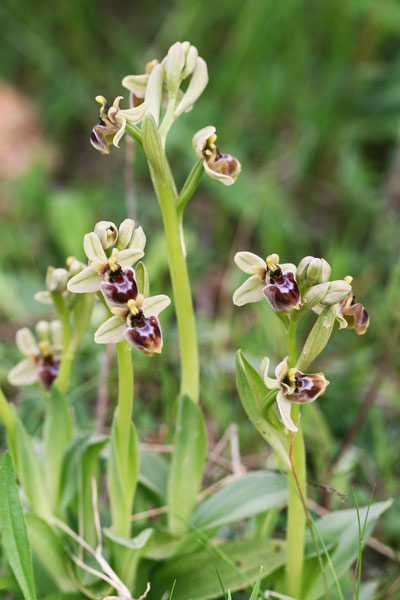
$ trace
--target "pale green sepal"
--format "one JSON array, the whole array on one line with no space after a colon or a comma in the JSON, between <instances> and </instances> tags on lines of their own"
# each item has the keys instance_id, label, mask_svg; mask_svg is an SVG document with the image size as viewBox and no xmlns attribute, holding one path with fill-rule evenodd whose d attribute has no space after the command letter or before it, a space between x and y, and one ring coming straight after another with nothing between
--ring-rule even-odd
<instances>
[{"instance_id":1,"label":"pale green sepal","mask_svg":"<svg viewBox=\"0 0 400 600\"><path fill-rule=\"evenodd\" d=\"M292 311L290 317L292 322L298 321L308 310L312 309L320 303L325 296L327 292L329 287L329 283L322 283L312 287L304 294L302 298L302 302L299 310Z\"/></svg>"},{"instance_id":2,"label":"pale green sepal","mask_svg":"<svg viewBox=\"0 0 400 600\"><path fill-rule=\"evenodd\" d=\"M128 451L126 455L127 463L126 469L123 469L120 463L118 450L119 444L116 414L117 408L114 415L110 444L110 450L107 469L108 492L110 500L113 527L118 534L130 535L126 528L132 513L132 506L136 488L139 469L139 445L137 433L133 423L131 423L129 444Z\"/></svg>"},{"instance_id":3,"label":"pale green sepal","mask_svg":"<svg viewBox=\"0 0 400 600\"><path fill-rule=\"evenodd\" d=\"M128 248L119 252L118 263L122 268L129 267L133 264L139 260L144 256L144 252L140 249L134 248Z\"/></svg>"},{"instance_id":4,"label":"pale green sepal","mask_svg":"<svg viewBox=\"0 0 400 600\"><path fill-rule=\"evenodd\" d=\"M171 97L175 97L177 93L181 80L181 76L185 61L185 52L181 42L175 42L169 49L165 63L165 69L168 93Z\"/></svg>"},{"instance_id":5,"label":"pale green sepal","mask_svg":"<svg viewBox=\"0 0 400 600\"><path fill-rule=\"evenodd\" d=\"M252 275L264 272L266 271L266 262L262 258L258 256L253 253L245 251L241 251L236 253L234 257L234 262L241 270L247 274Z\"/></svg>"},{"instance_id":6,"label":"pale green sepal","mask_svg":"<svg viewBox=\"0 0 400 600\"><path fill-rule=\"evenodd\" d=\"M249 418L255 427L282 460L287 467L290 468L290 462L288 454L288 447L287 440L282 427L275 414L272 405L265 409L266 391L264 383L261 378L246 359L239 349L236 359L237 388L243 407Z\"/></svg>"},{"instance_id":7,"label":"pale green sepal","mask_svg":"<svg viewBox=\"0 0 400 600\"><path fill-rule=\"evenodd\" d=\"M16 344L21 354L25 356L35 356L39 354L38 346L34 336L28 328L25 327L18 330L16 334Z\"/></svg>"},{"instance_id":8,"label":"pale green sepal","mask_svg":"<svg viewBox=\"0 0 400 600\"><path fill-rule=\"evenodd\" d=\"M142 74L140 75L129 75L124 77L122 81L122 85L136 96L139 98L144 98L147 84L149 78L149 74Z\"/></svg>"},{"instance_id":9,"label":"pale green sepal","mask_svg":"<svg viewBox=\"0 0 400 600\"><path fill-rule=\"evenodd\" d=\"M293 423L291 416L291 411L292 403L288 400L286 398L282 390L280 390L277 395L276 399L281 418L284 425L289 431L296 432L298 431L298 427Z\"/></svg>"},{"instance_id":10,"label":"pale green sepal","mask_svg":"<svg viewBox=\"0 0 400 600\"><path fill-rule=\"evenodd\" d=\"M329 306L341 302L347 295L351 293L352 289L351 285L347 282L343 280L337 280L332 282L329 282L329 286L326 294L322 300L321 299L321 304Z\"/></svg>"},{"instance_id":11,"label":"pale green sepal","mask_svg":"<svg viewBox=\"0 0 400 600\"><path fill-rule=\"evenodd\" d=\"M306 372L307 369L323 350L327 344L330 338L335 320L335 309L331 306L327 306L319 316L309 334L300 355L296 365L296 368L300 371Z\"/></svg>"},{"instance_id":12,"label":"pale green sepal","mask_svg":"<svg viewBox=\"0 0 400 600\"><path fill-rule=\"evenodd\" d=\"M208 71L206 62L200 57L198 57L194 71L188 87L182 99L175 110L175 117L179 117L182 113L191 109L196 101L203 92L208 82Z\"/></svg>"},{"instance_id":13,"label":"pale green sepal","mask_svg":"<svg viewBox=\"0 0 400 600\"><path fill-rule=\"evenodd\" d=\"M36 592L33 569L31 550L27 533L22 506L19 496L18 488L10 455L6 452L2 458L0 470L0 517L2 533L2 546L7 560L17 581L25 600L36 600Z\"/></svg>"},{"instance_id":14,"label":"pale green sepal","mask_svg":"<svg viewBox=\"0 0 400 600\"><path fill-rule=\"evenodd\" d=\"M125 320L118 316L113 316L103 323L97 330L95 334L94 339L96 343L101 344L117 343L123 341L125 332L127 325Z\"/></svg>"},{"instance_id":15,"label":"pale green sepal","mask_svg":"<svg viewBox=\"0 0 400 600\"><path fill-rule=\"evenodd\" d=\"M38 377L38 371L37 366L35 362L32 358L26 358L19 362L8 374L8 380L12 385L17 386L21 386L28 385L32 384L37 381Z\"/></svg>"},{"instance_id":16,"label":"pale green sepal","mask_svg":"<svg viewBox=\"0 0 400 600\"><path fill-rule=\"evenodd\" d=\"M148 112L153 115L156 123L158 125L162 103L163 95L162 89L163 83L163 70L160 64L157 64L153 69L149 77L145 94L145 102L147 105Z\"/></svg>"},{"instance_id":17,"label":"pale green sepal","mask_svg":"<svg viewBox=\"0 0 400 600\"><path fill-rule=\"evenodd\" d=\"M100 290L100 285L102 281L102 277L94 269L90 267L86 267L86 268L69 280L68 285L68 290L73 293L83 293L96 292Z\"/></svg>"},{"instance_id":18,"label":"pale green sepal","mask_svg":"<svg viewBox=\"0 0 400 600\"><path fill-rule=\"evenodd\" d=\"M90 261L102 263L106 263L107 259L99 237L93 232L84 235L84 250L87 257Z\"/></svg>"},{"instance_id":19,"label":"pale green sepal","mask_svg":"<svg viewBox=\"0 0 400 600\"><path fill-rule=\"evenodd\" d=\"M146 236L141 226L134 230L131 241L130 240L129 247L132 248L138 249L140 250L144 250L146 243Z\"/></svg>"},{"instance_id":20,"label":"pale green sepal","mask_svg":"<svg viewBox=\"0 0 400 600\"><path fill-rule=\"evenodd\" d=\"M143 311L146 317L154 316L158 316L160 312L162 312L166 307L170 305L171 300L168 296L164 295L156 295L158 296L149 297L145 298L142 305Z\"/></svg>"},{"instance_id":21,"label":"pale green sepal","mask_svg":"<svg viewBox=\"0 0 400 600\"><path fill-rule=\"evenodd\" d=\"M118 231L117 250L122 250L129 246L134 231L135 225L135 221L128 218L123 221L120 226Z\"/></svg>"},{"instance_id":22,"label":"pale green sepal","mask_svg":"<svg viewBox=\"0 0 400 600\"><path fill-rule=\"evenodd\" d=\"M261 281L258 275L253 275L246 280L233 294L233 303L237 306L242 306L246 304L256 302L265 299L265 297L263 294L263 288L265 287L265 283Z\"/></svg>"},{"instance_id":23,"label":"pale green sepal","mask_svg":"<svg viewBox=\"0 0 400 600\"><path fill-rule=\"evenodd\" d=\"M38 302L42 304L50 305L53 304L52 296L50 292L46 291L39 291L34 294L34 299Z\"/></svg>"},{"instance_id":24,"label":"pale green sepal","mask_svg":"<svg viewBox=\"0 0 400 600\"><path fill-rule=\"evenodd\" d=\"M178 408L174 441L174 447L168 484L168 523L170 532L180 535L187 531L189 520L196 503L196 497L201 488L204 464L207 450L207 435L203 413L198 405L193 402L187 394L178 397Z\"/></svg>"}]
</instances>

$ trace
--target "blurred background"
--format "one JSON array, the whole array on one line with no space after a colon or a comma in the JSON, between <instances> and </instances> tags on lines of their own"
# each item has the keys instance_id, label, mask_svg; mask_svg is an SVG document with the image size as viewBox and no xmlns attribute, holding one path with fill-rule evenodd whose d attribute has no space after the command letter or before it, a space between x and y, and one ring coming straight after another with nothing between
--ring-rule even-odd
<instances>
[{"instance_id":1,"label":"blurred background","mask_svg":"<svg viewBox=\"0 0 400 600\"><path fill-rule=\"evenodd\" d=\"M202 401L207 415L211 448L231 423L238 423L243 464L250 469L264 466L268 452L245 418L235 389L234 354L240 346L256 367L265 354L276 362L287 353L281 323L265 304L234 308L231 293L244 280L232 261L236 250L251 250L263 256L277 251L282 261L298 263L304 255L324 256L331 264L334 279L353 274L356 297L369 311L372 325L362 339L352 331L336 331L314 370L324 370L331 384L323 398L303 410L310 464L309 481L351 495L353 486L361 504L367 501L375 485L374 499L395 498L394 507L385 515L376 534L385 545L367 555L367 570L389 586L398 567L392 552L400 541L399 494L399 372L400 268L399 258L400 190L400 6L396 0L303 0L270 1L148 0L141 2L90 0L49 3L42 0L3 0L0 7L0 108L0 214L1 218L0 289L0 381L8 396L16 402L31 433L40 433L43 402L39 389L14 390L6 381L7 372L19 359L14 340L16 328L53 316L32 295L43 288L47 265L60 267L71 253L83 261L82 237L101 219L119 223L127 216L134 217L147 232L146 264L150 273L152 294L171 292L160 215L141 150L125 140L106 157L92 149L88 136L98 117L97 93L111 100L124 92L120 82L124 75L143 73L146 61L163 58L172 42L190 40L208 63L210 83L192 112L181 117L169 136L168 153L178 184L182 185L195 159L190 139L197 130L211 123L217 127L219 148L238 157L244 170L231 189L205 177L186 210L186 237L202 354ZM173 309L162 314L165 344L163 356L149 359L135 352L137 420L143 441L169 442L178 382L178 349ZM89 335L80 351L70 395L82 428L107 429L115 400L114 350L94 345ZM354 500L314 487L315 501L330 507L353 506ZM99 307L93 329L103 317Z\"/></svg>"}]
</instances>

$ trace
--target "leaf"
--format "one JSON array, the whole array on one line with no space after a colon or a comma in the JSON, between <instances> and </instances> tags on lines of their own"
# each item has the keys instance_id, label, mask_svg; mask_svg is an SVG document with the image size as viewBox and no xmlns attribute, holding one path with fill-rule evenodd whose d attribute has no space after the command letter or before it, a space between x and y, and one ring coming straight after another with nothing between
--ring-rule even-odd
<instances>
[{"instance_id":1,"label":"leaf","mask_svg":"<svg viewBox=\"0 0 400 600\"><path fill-rule=\"evenodd\" d=\"M265 409L265 400L267 393L266 387L260 376L248 362L240 350L237 352L236 365L237 388L244 409L253 425L281 458L286 466L290 468L290 462L288 454L288 442L282 428L277 419L272 407Z\"/></svg>"},{"instance_id":2,"label":"leaf","mask_svg":"<svg viewBox=\"0 0 400 600\"><path fill-rule=\"evenodd\" d=\"M175 579L174 600L205 600L221 596L221 587L214 569L218 569L225 589L229 589L232 593L248 586L250 582L255 582L262 565L264 577L281 567L285 561L285 543L279 540L239 540L222 544L215 549L219 551L214 553L214 561L212 562L208 551L204 549L179 558L168 561L165 566L155 572L152 578L152 593L154 598L159 598L170 589ZM224 559L219 552L224 553L228 559Z\"/></svg>"},{"instance_id":3,"label":"leaf","mask_svg":"<svg viewBox=\"0 0 400 600\"><path fill-rule=\"evenodd\" d=\"M131 516L133 500L136 488L139 469L139 445L137 433L133 423L131 423L129 444L128 459L129 463L125 475L123 474L119 460L118 447L118 431L116 425L116 419L114 415L110 444L110 450L107 470L108 480L108 490L110 501L112 517L112 521L117 531L122 531L125 527Z\"/></svg>"},{"instance_id":4,"label":"leaf","mask_svg":"<svg viewBox=\"0 0 400 600\"><path fill-rule=\"evenodd\" d=\"M329 306L324 309L315 322L309 334L301 352L299 359L296 366L300 371L306 371L307 369L323 350L329 341L335 321L335 310L333 306Z\"/></svg>"},{"instance_id":5,"label":"leaf","mask_svg":"<svg viewBox=\"0 0 400 600\"><path fill-rule=\"evenodd\" d=\"M287 478L281 474L264 471L257 471L246 474L217 491L199 505L196 509L191 520L192 524L201 529L217 527L256 515L269 509L283 505L287 500Z\"/></svg>"},{"instance_id":6,"label":"leaf","mask_svg":"<svg viewBox=\"0 0 400 600\"><path fill-rule=\"evenodd\" d=\"M49 517L51 513L42 468L35 450L33 446L32 441L19 417L15 414L17 434L18 475L32 511L45 518Z\"/></svg>"},{"instance_id":7,"label":"leaf","mask_svg":"<svg viewBox=\"0 0 400 600\"><path fill-rule=\"evenodd\" d=\"M141 293L146 299L149 295L149 279L148 275L147 270L143 262L138 262L135 268L135 277L138 288L139 293Z\"/></svg>"},{"instance_id":8,"label":"leaf","mask_svg":"<svg viewBox=\"0 0 400 600\"><path fill-rule=\"evenodd\" d=\"M136 537L128 539L115 533L109 529L104 530L105 537L110 541L113 548L113 554L117 568L117 573L129 589L133 589L135 585L136 575L138 564L144 554L153 534L153 528L147 528L139 533Z\"/></svg>"},{"instance_id":9,"label":"leaf","mask_svg":"<svg viewBox=\"0 0 400 600\"><path fill-rule=\"evenodd\" d=\"M29 537L33 551L45 570L49 573L60 591L64 593L74 592L76 589L72 582L67 570L67 565L69 561L60 538L55 533L46 521L36 515L28 514L25 516Z\"/></svg>"},{"instance_id":10,"label":"leaf","mask_svg":"<svg viewBox=\"0 0 400 600\"><path fill-rule=\"evenodd\" d=\"M7 560L15 576L23 594L25 600L36 600L36 594L32 562L31 550L28 538L22 507L20 500L12 463L10 455L6 452L3 457L0 468L0 518L2 529L2 542Z\"/></svg>"},{"instance_id":11,"label":"leaf","mask_svg":"<svg viewBox=\"0 0 400 600\"><path fill-rule=\"evenodd\" d=\"M147 451L142 451L140 454L140 461L139 482L158 496L163 503L166 503L168 475L169 467L167 462L159 453Z\"/></svg>"},{"instance_id":12,"label":"leaf","mask_svg":"<svg viewBox=\"0 0 400 600\"><path fill-rule=\"evenodd\" d=\"M54 513L58 510L62 464L67 445L71 438L72 432L72 424L70 408L65 396L60 391L56 384L52 388L50 397L47 399L46 414L46 418L44 428L44 438L45 470L50 503Z\"/></svg>"},{"instance_id":13,"label":"leaf","mask_svg":"<svg viewBox=\"0 0 400 600\"><path fill-rule=\"evenodd\" d=\"M183 534L187 529L187 525L196 502L196 495L200 490L207 447L207 436L203 413L199 407L186 395L178 397L178 409L174 442L174 447L168 484L168 521L170 530L176 534Z\"/></svg>"},{"instance_id":14,"label":"leaf","mask_svg":"<svg viewBox=\"0 0 400 600\"><path fill-rule=\"evenodd\" d=\"M333 512L315 522L320 535L326 544L335 541L335 548L329 552L337 577L341 576L357 558L359 547L358 522L356 509L349 509ZM324 595L324 586L318 563L315 558L306 562L303 595L305 600L317 600ZM391 506L392 500L376 503L370 506L368 520L363 541L366 542L372 531L379 516ZM333 576L330 568L325 560L325 571L329 585L333 585ZM364 523L368 507L360 508L360 520Z\"/></svg>"}]
</instances>

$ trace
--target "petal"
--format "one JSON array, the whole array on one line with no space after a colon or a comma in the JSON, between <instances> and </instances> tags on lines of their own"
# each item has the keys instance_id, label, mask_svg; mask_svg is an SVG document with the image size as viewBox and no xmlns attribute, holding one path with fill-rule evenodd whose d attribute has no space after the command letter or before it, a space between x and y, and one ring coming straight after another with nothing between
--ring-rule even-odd
<instances>
[{"instance_id":1,"label":"petal","mask_svg":"<svg viewBox=\"0 0 400 600\"><path fill-rule=\"evenodd\" d=\"M76 293L80 293L95 292L100 290L100 285L102 281L102 277L91 267L86 267L86 268L69 280L67 287L70 292Z\"/></svg>"},{"instance_id":2,"label":"petal","mask_svg":"<svg viewBox=\"0 0 400 600\"><path fill-rule=\"evenodd\" d=\"M164 295L156 295L156 296L145 298L143 302L142 308L145 316L147 317L154 316L158 316L160 312L162 312L166 307L170 305L171 300L168 296Z\"/></svg>"},{"instance_id":3,"label":"petal","mask_svg":"<svg viewBox=\"0 0 400 600\"><path fill-rule=\"evenodd\" d=\"M287 429L293 432L297 432L298 429L291 419L291 404L285 397L282 391L279 391L277 395L277 403L278 407L281 417L283 423Z\"/></svg>"},{"instance_id":4,"label":"petal","mask_svg":"<svg viewBox=\"0 0 400 600\"><path fill-rule=\"evenodd\" d=\"M267 388L270 389L279 389L280 387L280 380L275 379L268 376L268 373L270 361L268 357L266 357L262 360L261 365L261 372L263 376L264 382Z\"/></svg>"},{"instance_id":5,"label":"petal","mask_svg":"<svg viewBox=\"0 0 400 600\"><path fill-rule=\"evenodd\" d=\"M288 272L292 272L295 276L296 274L297 269L296 266L292 263L285 263L280 265L281 270L283 274L287 273Z\"/></svg>"},{"instance_id":6,"label":"petal","mask_svg":"<svg viewBox=\"0 0 400 600\"><path fill-rule=\"evenodd\" d=\"M126 120L127 123L132 124L136 124L142 121L148 109L146 102L144 102L139 105L128 109L120 110L119 113L119 118Z\"/></svg>"},{"instance_id":7,"label":"petal","mask_svg":"<svg viewBox=\"0 0 400 600\"><path fill-rule=\"evenodd\" d=\"M84 235L84 250L86 255L90 261L103 263L107 263L107 258L98 236L93 232Z\"/></svg>"},{"instance_id":8,"label":"petal","mask_svg":"<svg viewBox=\"0 0 400 600\"><path fill-rule=\"evenodd\" d=\"M288 361L288 356L286 356L277 366L275 370L275 374L276 378L280 381L282 381L285 379L288 369L287 363Z\"/></svg>"},{"instance_id":9,"label":"petal","mask_svg":"<svg viewBox=\"0 0 400 600\"><path fill-rule=\"evenodd\" d=\"M343 315L350 317L350 327L354 327L355 330L358 335L362 335L366 333L369 325L369 317L368 313L365 308L361 303L355 303L343 311Z\"/></svg>"},{"instance_id":10,"label":"petal","mask_svg":"<svg viewBox=\"0 0 400 600\"><path fill-rule=\"evenodd\" d=\"M125 118L121 117L118 117L118 123L120 126L113 139L113 145L118 148L119 148L119 142L123 136L125 132L127 122Z\"/></svg>"},{"instance_id":11,"label":"petal","mask_svg":"<svg viewBox=\"0 0 400 600\"><path fill-rule=\"evenodd\" d=\"M29 329L25 327L18 330L16 334L16 344L21 354L25 356L37 356L39 353L39 349L35 338Z\"/></svg>"},{"instance_id":12,"label":"petal","mask_svg":"<svg viewBox=\"0 0 400 600\"><path fill-rule=\"evenodd\" d=\"M243 272L251 275L264 273L264 277L259 277L264 280L266 269L266 262L260 257L250 252L243 251L235 254L234 260L236 264Z\"/></svg>"},{"instance_id":13,"label":"petal","mask_svg":"<svg viewBox=\"0 0 400 600\"><path fill-rule=\"evenodd\" d=\"M40 291L36 293L35 292L34 299L40 303L44 304L49 305L53 304L52 296L51 296L50 292L46 291Z\"/></svg>"},{"instance_id":14,"label":"petal","mask_svg":"<svg viewBox=\"0 0 400 600\"><path fill-rule=\"evenodd\" d=\"M293 273L289 271L285 274L276 275L273 273L266 279L270 281L263 289L263 293L268 302L275 311L282 313L289 312L300 304L300 292Z\"/></svg>"},{"instance_id":15,"label":"petal","mask_svg":"<svg viewBox=\"0 0 400 600\"><path fill-rule=\"evenodd\" d=\"M203 151L206 143L209 138L216 132L216 128L213 126L207 126L198 131L193 137L192 142L196 154L199 158L203 158Z\"/></svg>"},{"instance_id":16,"label":"petal","mask_svg":"<svg viewBox=\"0 0 400 600\"><path fill-rule=\"evenodd\" d=\"M229 186L235 183L235 178L212 169L210 167L206 160L204 160L203 163L204 169L208 176L213 179L219 181L224 184L224 185Z\"/></svg>"},{"instance_id":17,"label":"petal","mask_svg":"<svg viewBox=\"0 0 400 600\"><path fill-rule=\"evenodd\" d=\"M144 252L140 249L134 248L128 248L121 251L118 256L118 264L123 268L129 267L140 259L144 256Z\"/></svg>"},{"instance_id":18,"label":"petal","mask_svg":"<svg viewBox=\"0 0 400 600\"><path fill-rule=\"evenodd\" d=\"M257 275L254 275L249 278L234 292L233 297L233 301L236 306L242 306L246 304L263 300L263 290L264 284Z\"/></svg>"},{"instance_id":19,"label":"petal","mask_svg":"<svg viewBox=\"0 0 400 600\"><path fill-rule=\"evenodd\" d=\"M129 324L125 331L125 339L130 343L147 355L151 356L155 353L162 353L163 341L161 329L159 321L157 317L153 315L149 317L146 317L142 314L135 317L128 318L127 320Z\"/></svg>"},{"instance_id":20,"label":"petal","mask_svg":"<svg viewBox=\"0 0 400 600\"><path fill-rule=\"evenodd\" d=\"M33 359L27 358L18 363L8 374L8 380L12 385L16 386L25 385L29 385L37 381L38 377L37 365Z\"/></svg>"},{"instance_id":21,"label":"petal","mask_svg":"<svg viewBox=\"0 0 400 600\"><path fill-rule=\"evenodd\" d=\"M119 316L113 316L106 321L99 327L95 333L94 339L96 343L102 344L115 343L121 342L124 338L126 327L126 321L121 319Z\"/></svg>"}]
</instances>

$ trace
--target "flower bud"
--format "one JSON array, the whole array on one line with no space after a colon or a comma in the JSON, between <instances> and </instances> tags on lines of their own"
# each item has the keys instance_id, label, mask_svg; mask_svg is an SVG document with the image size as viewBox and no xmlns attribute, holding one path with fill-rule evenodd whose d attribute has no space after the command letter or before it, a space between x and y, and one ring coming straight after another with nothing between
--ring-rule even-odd
<instances>
[{"instance_id":1,"label":"flower bud","mask_svg":"<svg viewBox=\"0 0 400 600\"><path fill-rule=\"evenodd\" d=\"M122 250L128 247L130 244L132 236L135 226L135 222L131 219L125 219L121 224L119 228L118 235L118 239L117 246L118 250Z\"/></svg>"},{"instance_id":2,"label":"flower bud","mask_svg":"<svg viewBox=\"0 0 400 600\"><path fill-rule=\"evenodd\" d=\"M351 285L347 282L343 280L335 280L337 281L329 282L329 286L325 295L320 303L326 306L334 305L342 301L351 291Z\"/></svg>"},{"instance_id":3,"label":"flower bud","mask_svg":"<svg viewBox=\"0 0 400 600\"><path fill-rule=\"evenodd\" d=\"M331 268L325 259L315 258L311 256L307 256L301 260L297 268L296 276L299 283L305 283L309 286L327 282L329 279L331 272Z\"/></svg>"},{"instance_id":4,"label":"flower bud","mask_svg":"<svg viewBox=\"0 0 400 600\"><path fill-rule=\"evenodd\" d=\"M118 231L114 223L107 221L101 221L96 224L94 228L94 232L99 239L103 248L107 249L113 246L117 240L118 236Z\"/></svg>"},{"instance_id":5,"label":"flower bud","mask_svg":"<svg viewBox=\"0 0 400 600\"><path fill-rule=\"evenodd\" d=\"M41 320L36 325L36 330L39 340L48 340L50 335L50 329L49 324L47 321Z\"/></svg>"},{"instance_id":6,"label":"flower bud","mask_svg":"<svg viewBox=\"0 0 400 600\"><path fill-rule=\"evenodd\" d=\"M69 274L67 270L63 268L56 268L49 266L47 270L46 279L46 286L49 292L54 293L61 293L66 290L69 277Z\"/></svg>"},{"instance_id":7,"label":"flower bud","mask_svg":"<svg viewBox=\"0 0 400 600\"><path fill-rule=\"evenodd\" d=\"M70 278L71 278L81 272L85 266L85 265L72 256L71 256L67 258L66 262L68 269Z\"/></svg>"},{"instance_id":8,"label":"flower bud","mask_svg":"<svg viewBox=\"0 0 400 600\"><path fill-rule=\"evenodd\" d=\"M185 66L182 72L182 79L184 79L193 73L197 62L198 55L198 51L196 47L191 45L190 42L185 42L181 45L184 47L185 55Z\"/></svg>"},{"instance_id":9,"label":"flower bud","mask_svg":"<svg viewBox=\"0 0 400 600\"><path fill-rule=\"evenodd\" d=\"M145 102L147 105L147 109L150 114L152 114L157 125L159 121L163 97L163 71L161 65L156 65L150 74L145 93Z\"/></svg>"},{"instance_id":10,"label":"flower bud","mask_svg":"<svg viewBox=\"0 0 400 600\"><path fill-rule=\"evenodd\" d=\"M175 117L177 117L191 109L196 101L203 92L208 83L208 71L206 62L199 56L196 61L196 65L194 69L193 74L187 89L182 99L179 103L175 111Z\"/></svg>"}]
</instances>

